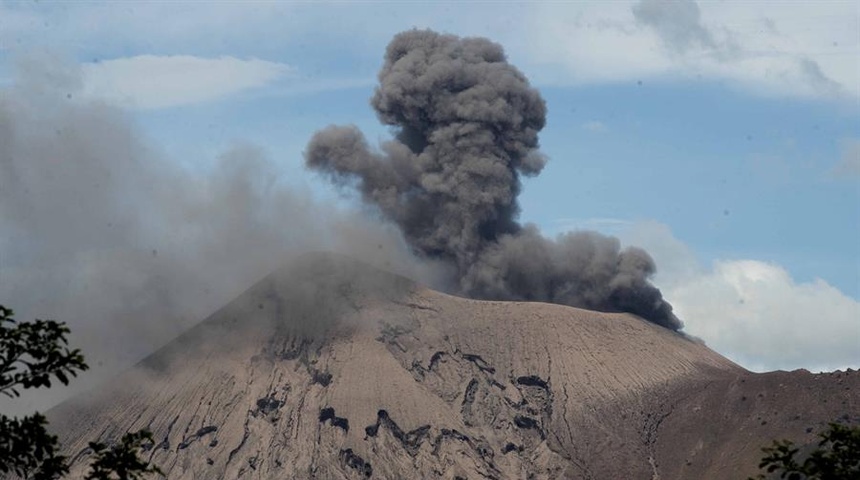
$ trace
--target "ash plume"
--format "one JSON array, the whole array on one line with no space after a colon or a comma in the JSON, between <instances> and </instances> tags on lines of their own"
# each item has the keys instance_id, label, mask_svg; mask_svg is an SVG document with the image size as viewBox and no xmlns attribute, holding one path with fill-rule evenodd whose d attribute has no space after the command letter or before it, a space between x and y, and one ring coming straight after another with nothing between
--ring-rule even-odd
<instances>
[{"instance_id":1,"label":"ash plume","mask_svg":"<svg viewBox=\"0 0 860 480\"><path fill-rule=\"evenodd\" d=\"M476 298L544 301L601 310L630 312L675 331L683 326L648 278L655 272L654 262L646 252L635 247L622 250L617 239L590 232L565 234L554 240L543 237L534 227L520 225L517 197L521 189L520 177L539 174L547 159L539 152L538 133L545 126L546 103L521 72L507 62L502 46L483 38L461 38L425 30L413 30L397 34L388 46L377 89L370 102L382 122L395 128L395 137L373 150L355 126L331 126L315 134L306 150L306 166L326 174L336 185L357 188L364 202L376 206L383 217L397 224L411 248L421 257L445 261L456 270L456 291Z\"/></svg>"}]
</instances>

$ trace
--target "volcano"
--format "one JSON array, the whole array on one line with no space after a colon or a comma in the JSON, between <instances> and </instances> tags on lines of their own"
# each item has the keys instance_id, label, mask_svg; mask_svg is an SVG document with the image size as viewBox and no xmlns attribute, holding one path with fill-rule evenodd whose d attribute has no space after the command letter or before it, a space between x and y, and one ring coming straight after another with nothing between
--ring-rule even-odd
<instances>
[{"instance_id":1,"label":"volcano","mask_svg":"<svg viewBox=\"0 0 860 480\"><path fill-rule=\"evenodd\" d=\"M860 374L851 371L820 374L796 371L753 374L706 347L703 343L630 314L603 313L553 304L470 300L441 293L349 258L331 254L304 255L267 277L190 330L101 388L55 407L47 416L72 462L72 478L85 474L89 457L88 440L116 441L125 431L148 428L156 440L142 452L171 479L302 478L337 479L376 478L504 479L611 478L742 478L757 473L760 448L776 438L789 438L802 445L818 441L815 435L828 422L860 423Z\"/></svg>"}]
</instances>

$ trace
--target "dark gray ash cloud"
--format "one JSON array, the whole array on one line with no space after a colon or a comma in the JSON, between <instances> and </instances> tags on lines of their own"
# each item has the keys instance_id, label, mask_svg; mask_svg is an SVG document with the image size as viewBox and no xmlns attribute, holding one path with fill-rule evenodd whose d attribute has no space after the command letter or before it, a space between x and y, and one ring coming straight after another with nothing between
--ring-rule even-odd
<instances>
[{"instance_id":1,"label":"dark gray ash cloud","mask_svg":"<svg viewBox=\"0 0 860 480\"><path fill-rule=\"evenodd\" d=\"M397 34L387 48L378 86L371 102L382 122L395 128L394 138L373 149L355 126L331 126L315 134L306 150L306 165L328 176L336 184L358 190L363 201L376 207L384 218L398 225L408 243L419 256L446 262L456 271L456 291L475 298L545 301L600 310L631 312L673 330L682 326L657 288L647 281L656 270L652 258L640 248L621 249L617 239L591 232L567 234L555 240L543 237L534 227L520 225L517 197L521 189L520 177L539 174L547 160L538 150L538 134L545 124L547 106L537 90L531 87L526 77L507 61L502 46L482 38L460 38L423 29Z\"/></svg>"}]
</instances>

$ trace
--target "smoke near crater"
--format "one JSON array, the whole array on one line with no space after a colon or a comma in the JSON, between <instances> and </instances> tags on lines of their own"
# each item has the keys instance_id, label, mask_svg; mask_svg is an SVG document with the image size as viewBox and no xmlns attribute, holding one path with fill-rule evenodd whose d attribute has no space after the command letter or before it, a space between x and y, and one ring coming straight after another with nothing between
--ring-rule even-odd
<instances>
[{"instance_id":1,"label":"smoke near crater","mask_svg":"<svg viewBox=\"0 0 860 480\"><path fill-rule=\"evenodd\" d=\"M648 280L655 271L654 261L643 249L621 248L619 240L593 232L568 233L552 240L541 235L534 226L520 224L517 198L521 188L521 176L538 175L547 159L539 150L538 134L546 122L546 105L540 94L517 68L507 62L503 47L484 38L462 38L419 29L396 34L387 49L377 88L370 102L382 122L395 128L394 138L373 149L355 126L331 126L316 133L305 151L307 166L328 176L336 185L356 189L365 203L375 206L384 218L396 224L413 251L421 257L448 262L456 273L456 290L465 295L487 299L543 301L600 310L630 312L670 329L678 330L683 326L659 291Z\"/></svg>"},{"instance_id":2,"label":"smoke near crater","mask_svg":"<svg viewBox=\"0 0 860 480\"><path fill-rule=\"evenodd\" d=\"M59 400L113 376L194 324L278 267L307 252L320 249L335 251L433 285L434 263L414 259L396 228L349 209L317 199L299 178L289 178L263 148L238 140L204 165L188 166L163 150L126 111L86 96L81 87L81 66L49 52L23 52L9 85L0 85L0 304L14 309L19 322L46 317L69 323L71 344L82 350L92 368L68 389L34 390L17 401L0 403L2 413L17 414L46 409ZM310 323L322 315L306 315Z\"/></svg>"}]
</instances>

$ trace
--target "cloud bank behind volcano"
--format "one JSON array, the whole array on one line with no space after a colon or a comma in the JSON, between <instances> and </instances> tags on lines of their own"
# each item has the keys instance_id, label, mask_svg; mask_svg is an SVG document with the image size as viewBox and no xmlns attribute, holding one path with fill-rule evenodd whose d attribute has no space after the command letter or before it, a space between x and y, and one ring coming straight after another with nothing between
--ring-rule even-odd
<instances>
[{"instance_id":1,"label":"cloud bank behind volcano","mask_svg":"<svg viewBox=\"0 0 860 480\"><path fill-rule=\"evenodd\" d=\"M396 224L413 250L421 257L440 260L452 265L457 277L455 290L474 298L543 301L600 310L629 312L676 331L683 326L657 288L648 281L656 270L652 258L641 248L621 248L619 240L593 232L574 232L552 239L544 238L535 227L518 223L521 176L538 175L547 160L539 151L538 134L545 124L547 105L519 70L507 62L503 47L484 38L461 38L421 29L396 34L387 49L377 88L371 102L381 121L395 129L394 139L383 143L379 150L371 149L361 132L354 126L331 126L315 134L306 151L306 165L327 175L336 184L358 189L364 202L377 207L382 216Z\"/></svg>"}]
</instances>

